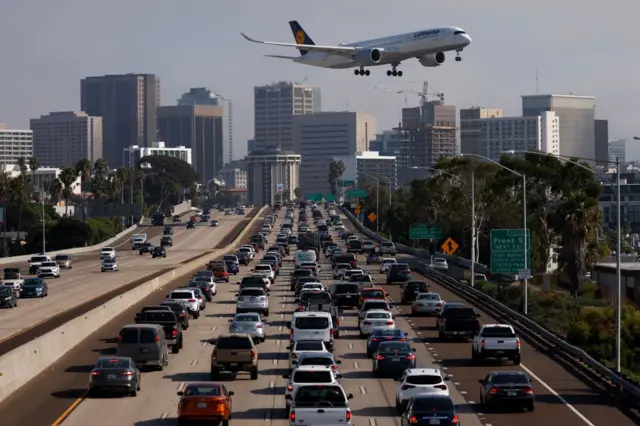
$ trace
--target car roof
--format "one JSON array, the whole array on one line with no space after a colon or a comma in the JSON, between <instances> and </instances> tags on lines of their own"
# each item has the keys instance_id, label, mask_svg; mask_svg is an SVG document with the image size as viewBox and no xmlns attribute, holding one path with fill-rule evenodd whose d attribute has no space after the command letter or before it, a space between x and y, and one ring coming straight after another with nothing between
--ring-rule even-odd
<instances>
[{"instance_id":1,"label":"car roof","mask_svg":"<svg viewBox=\"0 0 640 426\"><path fill-rule=\"evenodd\" d=\"M436 375L442 377L442 374L440 369L432 368L413 368L405 370L405 376L409 376L409 375L413 376L420 375Z\"/></svg>"},{"instance_id":2,"label":"car roof","mask_svg":"<svg viewBox=\"0 0 640 426\"><path fill-rule=\"evenodd\" d=\"M305 351L298 356L298 360L308 357L316 357L329 358L335 361L334 356L331 352L325 351Z\"/></svg>"},{"instance_id":3,"label":"car roof","mask_svg":"<svg viewBox=\"0 0 640 426\"><path fill-rule=\"evenodd\" d=\"M250 338L250 335L247 333L222 333L218 335L216 339L218 339L222 338L222 339L226 338L241 337Z\"/></svg>"},{"instance_id":4,"label":"car roof","mask_svg":"<svg viewBox=\"0 0 640 426\"><path fill-rule=\"evenodd\" d=\"M327 312L294 312L293 317L293 318L308 317L331 317L331 314Z\"/></svg>"},{"instance_id":5,"label":"car roof","mask_svg":"<svg viewBox=\"0 0 640 426\"><path fill-rule=\"evenodd\" d=\"M386 310L380 309L372 309L367 311L367 315L371 314L372 313L381 313L390 314L390 312Z\"/></svg>"},{"instance_id":6,"label":"car roof","mask_svg":"<svg viewBox=\"0 0 640 426\"><path fill-rule=\"evenodd\" d=\"M294 372L305 371L332 371L331 366L319 365L305 365L301 366L298 366L294 371Z\"/></svg>"}]
</instances>

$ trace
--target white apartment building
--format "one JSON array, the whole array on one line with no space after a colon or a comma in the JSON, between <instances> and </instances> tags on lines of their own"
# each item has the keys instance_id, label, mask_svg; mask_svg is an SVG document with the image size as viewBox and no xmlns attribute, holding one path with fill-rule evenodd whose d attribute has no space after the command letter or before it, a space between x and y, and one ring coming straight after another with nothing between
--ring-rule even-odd
<instances>
[{"instance_id":1,"label":"white apartment building","mask_svg":"<svg viewBox=\"0 0 640 426\"><path fill-rule=\"evenodd\" d=\"M167 156L178 158L192 165L192 149L184 146L172 147L167 147L165 142L153 142L151 147L142 147L135 145L128 147L123 150L123 165L134 168L143 157L156 155Z\"/></svg>"},{"instance_id":2,"label":"white apartment building","mask_svg":"<svg viewBox=\"0 0 640 426\"><path fill-rule=\"evenodd\" d=\"M59 168L41 167L34 172L30 171L27 172L31 180L30 181L37 195L44 194L46 199L48 196L48 192L46 188L50 182L58 178L58 177L63 170ZM10 177L14 178L20 175L20 170L18 164L6 164L1 166L0 171L7 173ZM72 193L77 195L81 194L81 177L78 177L71 186Z\"/></svg>"},{"instance_id":3,"label":"white apartment building","mask_svg":"<svg viewBox=\"0 0 640 426\"><path fill-rule=\"evenodd\" d=\"M345 172L342 178L344 180L352 180L359 184L375 184L377 178L381 185L397 189L398 185L398 180L397 176L398 172L397 164L397 160L395 156L384 156L374 151L365 151L363 152L356 152L355 155L334 157L333 161L342 161L345 167Z\"/></svg>"},{"instance_id":4,"label":"white apartment building","mask_svg":"<svg viewBox=\"0 0 640 426\"><path fill-rule=\"evenodd\" d=\"M299 178L300 172L301 156L295 153L284 151L273 150L269 151L256 151L249 154L246 159L247 163L247 181L248 197L249 203L258 206L270 204L275 204L277 196L281 197L287 193L293 199L295 189L299 187Z\"/></svg>"},{"instance_id":5,"label":"white apartment building","mask_svg":"<svg viewBox=\"0 0 640 426\"><path fill-rule=\"evenodd\" d=\"M102 138L103 132L102 117L93 117L84 112L65 111L63 112L52 112L46 115L30 120L30 127L33 132L34 155L42 165L61 168L68 167L74 167L79 160L88 159L92 164L102 156L103 152Z\"/></svg>"},{"instance_id":6,"label":"white apartment building","mask_svg":"<svg viewBox=\"0 0 640 426\"><path fill-rule=\"evenodd\" d=\"M16 164L18 159L22 157L28 158L33 156L33 130L27 130L7 129L3 123L0 123L0 164Z\"/></svg>"},{"instance_id":7,"label":"white apartment building","mask_svg":"<svg viewBox=\"0 0 640 426\"><path fill-rule=\"evenodd\" d=\"M325 112L295 116L293 130L295 146L294 150L302 156L303 167L300 172L300 187L303 196L318 193L327 194L331 193L329 178L329 166L335 157L348 157L359 151L366 151L370 138L376 134L377 120L373 115L365 112L348 112Z\"/></svg>"},{"instance_id":8,"label":"white apartment building","mask_svg":"<svg viewBox=\"0 0 640 426\"><path fill-rule=\"evenodd\" d=\"M220 172L219 176L224 182L226 188L240 189L241 188L247 188L247 171L239 168L230 168L226 167Z\"/></svg>"},{"instance_id":9,"label":"white apartment building","mask_svg":"<svg viewBox=\"0 0 640 426\"><path fill-rule=\"evenodd\" d=\"M477 149L476 153L498 162L502 154L508 151L538 151L555 155L560 155L560 146L559 119L553 111L545 111L536 116L487 118L475 120L467 120L466 126L474 126L474 121L478 122Z\"/></svg>"},{"instance_id":10,"label":"white apartment building","mask_svg":"<svg viewBox=\"0 0 640 426\"><path fill-rule=\"evenodd\" d=\"M254 150L259 151L278 149L285 151L292 150L294 146L293 131L293 116L315 113L321 111L321 89L290 82L279 82L263 86L254 87Z\"/></svg>"}]
</instances>

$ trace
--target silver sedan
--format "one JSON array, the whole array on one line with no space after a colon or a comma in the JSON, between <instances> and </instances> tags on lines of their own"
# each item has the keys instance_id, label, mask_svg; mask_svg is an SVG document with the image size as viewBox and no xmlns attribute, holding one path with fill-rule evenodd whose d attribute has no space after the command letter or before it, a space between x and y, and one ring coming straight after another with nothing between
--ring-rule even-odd
<instances>
[{"instance_id":1,"label":"silver sedan","mask_svg":"<svg viewBox=\"0 0 640 426\"><path fill-rule=\"evenodd\" d=\"M234 318L229 320L230 324L229 329L229 333L237 333L248 334L252 337L253 341L257 344L265 341L264 323L258 313L243 313L234 315Z\"/></svg>"},{"instance_id":2,"label":"silver sedan","mask_svg":"<svg viewBox=\"0 0 640 426\"><path fill-rule=\"evenodd\" d=\"M416 299L412 303L412 315L434 315L441 311L440 310L445 302L443 301L438 293L425 292L421 292L416 295Z\"/></svg>"}]
</instances>

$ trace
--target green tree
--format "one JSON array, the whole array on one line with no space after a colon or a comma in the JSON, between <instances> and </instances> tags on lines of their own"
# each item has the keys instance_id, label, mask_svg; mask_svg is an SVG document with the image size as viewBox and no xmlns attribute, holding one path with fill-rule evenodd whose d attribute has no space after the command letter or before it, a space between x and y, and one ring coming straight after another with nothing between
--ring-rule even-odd
<instances>
[{"instance_id":1,"label":"green tree","mask_svg":"<svg viewBox=\"0 0 640 426\"><path fill-rule=\"evenodd\" d=\"M78 173L75 168L67 167L61 171L58 178L63 186L62 191L62 196L65 201L65 215L68 215L68 208L69 200L73 192L74 185L78 177Z\"/></svg>"},{"instance_id":2,"label":"green tree","mask_svg":"<svg viewBox=\"0 0 640 426\"><path fill-rule=\"evenodd\" d=\"M106 159L100 157L94 164L93 168L94 172L92 182L92 188L93 196L96 200L100 198L107 192L109 169Z\"/></svg>"},{"instance_id":3,"label":"green tree","mask_svg":"<svg viewBox=\"0 0 640 426\"><path fill-rule=\"evenodd\" d=\"M345 171L345 164L341 161L332 161L329 166L328 178L331 188L332 193L337 196L337 183L342 177Z\"/></svg>"},{"instance_id":4,"label":"green tree","mask_svg":"<svg viewBox=\"0 0 640 426\"><path fill-rule=\"evenodd\" d=\"M165 202L168 200L171 204L177 204L179 200L179 191L189 188L198 181L198 173L186 162L177 158L166 156L148 156L141 159L138 166L144 177L144 198L147 205L160 209L164 206L167 211L167 206ZM146 167L140 168L140 164L145 164Z\"/></svg>"},{"instance_id":5,"label":"green tree","mask_svg":"<svg viewBox=\"0 0 640 426\"><path fill-rule=\"evenodd\" d=\"M44 190L48 193L50 203L54 205L60 201L60 197L62 192L63 186L58 178L51 179L47 179L44 183Z\"/></svg>"},{"instance_id":6,"label":"green tree","mask_svg":"<svg viewBox=\"0 0 640 426\"><path fill-rule=\"evenodd\" d=\"M77 172L81 179L81 186L82 198L86 198L86 191L88 184L91 179L92 171L92 167L91 162L87 159L81 159L76 163L75 168Z\"/></svg>"},{"instance_id":7,"label":"green tree","mask_svg":"<svg viewBox=\"0 0 640 426\"><path fill-rule=\"evenodd\" d=\"M28 163L29 169L31 172L31 186L32 184L31 192L34 200L36 201L40 201L40 199L45 195L41 193L37 199L36 198L35 175L35 174L37 170L38 170L40 166L39 162L37 158L32 156L28 159Z\"/></svg>"},{"instance_id":8,"label":"green tree","mask_svg":"<svg viewBox=\"0 0 640 426\"><path fill-rule=\"evenodd\" d=\"M301 197L301 191L299 187L296 187L294 190L294 194L296 198L296 199L300 199Z\"/></svg>"},{"instance_id":9,"label":"green tree","mask_svg":"<svg viewBox=\"0 0 640 426\"><path fill-rule=\"evenodd\" d=\"M11 202L19 206L19 215L17 231L17 240L21 241L22 223L23 212L25 205L29 204L30 196L30 188L29 184L30 178L28 174L28 170L27 159L23 157L20 157L17 162L20 171L20 175L12 180L11 191L12 195L11 198Z\"/></svg>"},{"instance_id":10,"label":"green tree","mask_svg":"<svg viewBox=\"0 0 640 426\"><path fill-rule=\"evenodd\" d=\"M2 219L3 233L3 237L2 248L4 256L10 256L8 249L7 242L7 207L11 189L11 178L7 172L0 171L0 204L2 207L4 217L0 219Z\"/></svg>"}]
</instances>

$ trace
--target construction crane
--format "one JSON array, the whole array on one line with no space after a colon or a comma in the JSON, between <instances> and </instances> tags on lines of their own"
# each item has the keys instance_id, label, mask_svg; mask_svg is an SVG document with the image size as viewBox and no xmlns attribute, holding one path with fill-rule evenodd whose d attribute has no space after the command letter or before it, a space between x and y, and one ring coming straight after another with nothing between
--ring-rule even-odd
<instances>
[{"instance_id":1,"label":"construction crane","mask_svg":"<svg viewBox=\"0 0 640 426\"><path fill-rule=\"evenodd\" d=\"M226 113L228 114L227 118L228 122L227 126L228 138L228 160L229 162L233 161L233 99L229 98L224 95L219 93L215 93L215 96L219 99L227 103L228 112Z\"/></svg>"},{"instance_id":2,"label":"construction crane","mask_svg":"<svg viewBox=\"0 0 640 426\"><path fill-rule=\"evenodd\" d=\"M421 106L424 106L428 100L428 96L439 98L440 101L444 102L444 93L432 93L428 92L428 83L426 80L423 84L423 90L419 91L411 89L399 88L387 86L377 85L376 84L375 89L380 90L402 94L403 93L414 94L420 96L421 100Z\"/></svg>"}]
</instances>

